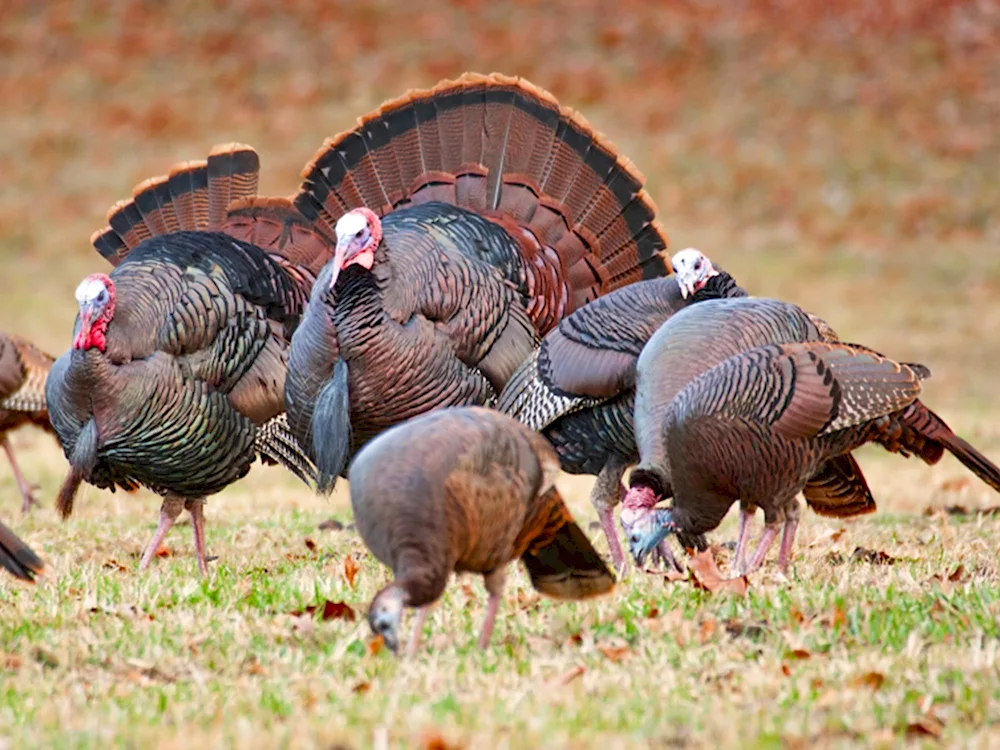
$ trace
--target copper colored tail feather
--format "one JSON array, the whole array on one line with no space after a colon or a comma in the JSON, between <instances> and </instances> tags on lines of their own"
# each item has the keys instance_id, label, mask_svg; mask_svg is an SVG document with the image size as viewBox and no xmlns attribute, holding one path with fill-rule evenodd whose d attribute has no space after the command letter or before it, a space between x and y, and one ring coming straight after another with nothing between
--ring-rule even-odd
<instances>
[{"instance_id":1,"label":"copper colored tail feather","mask_svg":"<svg viewBox=\"0 0 1000 750\"><path fill-rule=\"evenodd\" d=\"M303 172L304 181L294 203L307 218L323 224L332 237L335 221L346 211L364 205L381 214L408 205L440 200L480 212L513 231L525 254L541 268L557 259L555 273L568 285L568 312L602 293L639 279L665 275L669 272L661 253L667 245L666 234L655 220L656 207L643 188L643 176L577 113L558 104L554 97L525 80L496 74L487 76L469 73L454 81L442 81L430 90L411 91L361 118L356 128L327 140Z\"/></svg>"},{"instance_id":2,"label":"copper colored tail feather","mask_svg":"<svg viewBox=\"0 0 1000 750\"><path fill-rule=\"evenodd\" d=\"M84 478L84 472L71 468L58 493L55 505L62 519L66 519L70 516L72 512L76 494Z\"/></svg>"},{"instance_id":3,"label":"copper colored tail feather","mask_svg":"<svg viewBox=\"0 0 1000 750\"><path fill-rule=\"evenodd\" d=\"M578 525L571 521L565 523L546 546L526 552L522 557L535 590L550 596L561 599L584 599L609 592L614 586L615 578Z\"/></svg>"},{"instance_id":4,"label":"copper colored tail feather","mask_svg":"<svg viewBox=\"0 0 1000 750\"><path fill-rule=\"evenodd\" d=\"M918 402L904 413L904 424L915 431L922 437L935 441L948 451L985 483L1000 493L1000 469L968 442L955 434L941 418L921 403ZM932 453L928 456L920 453L930 463L934 463L939 456Z\"/></svg>"},{"instance_id":5,"label":"copper colored tail feather","mask_svg":"<svg viewBox=\"0 0 1000 750\"><path fill-rule=\"evenodd\" d=\"M35 575L40 575L44 572L45 566L42 560L4 524L0 522L0 566L21 580L32 582Z\"/></svg>"},{"instance_id":6,"label":"copper colored tail feather","mask_svg":"<svg viewBox=\"0 0 1000 750\"><path fill-rule=\"evenodd\" d=\"M858 464L851 454L845 454L828 460L807 483L803 491L804 496L811 509L819 515L834 517L846 517L876 512L876 503Z\"/></svg>"}]
</instances>

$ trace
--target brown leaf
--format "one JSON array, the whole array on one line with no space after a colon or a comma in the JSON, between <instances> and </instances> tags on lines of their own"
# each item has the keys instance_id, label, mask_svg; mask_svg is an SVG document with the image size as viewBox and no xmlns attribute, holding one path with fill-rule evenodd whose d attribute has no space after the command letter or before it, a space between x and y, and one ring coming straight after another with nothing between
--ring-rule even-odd
<instances>
[{"instance_id":1,"label":"brown leaf","mask_svg":"<svg viewBox=\"0 0 1000 750\"><path fill-rule=\"evenodd\" d=\"M945 492L958 492L969 487L971 484L971 480L967 477L959 477L961 478L950 479L945 481L941 484L940 489Z\"/></svg>"},{"instance_id":2,"label":"brown leaf","mask_svg":"<svg viewBox=\"0 0 1000 750\"><path fill-rule=\"evenodd\" d=\"M931 714L907 725L906 730L906 735L911 738L921 736L939 738L943 732L944 726L942 722Z\"/></svg>"},{"instance_id":3,"label":"brown leaf","mask_svg":"<svg viewBox=\"0 0 1000 750\"><path fill-rule=\"evenodd\" d=\"M785 664L781 664L781 671L783 675L787 677L790 676L791 672L790 668Z\"/></svg>"},{"instance_id":4,"label":"brown leaf","mask_svg":"<svg viewBox=\"0 0 1000 750\"><path fill-rule=\"evenodd\" d=\"M606 658L615 663L619 662L631 654L631 649L626 646L617 646L601 645L597 648Z\"/></svg>"},{"instance_id":5,"label":"brown leaf","mask_svg":"<svg viewBox=\"0 0 1000 750\"><path fill-rule=\"evenodd\" d=\"M826 530L812 541L808 546L812 548L823 545L830 544L837 542L846 532L846 528L840 528L835 530L831 529Z\"/></svg>"},{"instance_id":6,"label":"brown leaf","mask_svg":"<svg viewBox=\"0 0 1000 750\"><path fill-rule=\"evenodd\" d=\"M656 606L651 606L647 612L646 617L650 619L653 619L659 616L660 612Z\"/></svg>"},{"instance_id":7,"label":"brown leaf","mask_svg":"<svg viewBox=\"0 0 1000 750\"><path fill-rule=\"evenodd\" d=\"M583 639L581 633L577 632L571 635L569 641L574 645L578 646L582 644Z\"/></svg>"},{"instance_id":8,"label":"brown leaf","mask_svg":"<svg viewBox=\"0 0 1000 750\"><path fill-rule=\"evenodd\" d=\"M567 685L584 674L585 668L579 665L574 667L561 674L549 679L546 684L551 687L563 686Z\"/></svg>"},{"instance_id":9,"label":"brown leaf","mask_svg":"<svg viewBox=\"0 0 1000 750\"><path fill-rule=\"evenodd\" d=\"M716 632L718 628L718 623L716 619L711 617L705 618L707 619L702 620L699 626L699 637L702 644L706 643Z\"/></svg>"},{"instance_id":10,"label":"brown leaf","mask_svg":"<svg viewBox=\"0 0 1000 750\"><path fill-rule=\"evenodd\" d=\"M952 573L948 575L947 580L951 582L958 582L963 580L965 572L963 564L959 564Z\"/></svg>"},{"instance_id":11,"label":"brown leaf","mask_svg":"<svg viewBox=\"0 0 1000 750\"><path fill-rule=\"evenodd\" d=\"M438 732L425 733L421 741L421 747L425 750L459 750L460 745L453 744L446 741Z\"/></svg>"},{"instance_id":12,"label":"brown leaf","mask_svg":"<svg viewBox=\"0 0 1000 750\"><path fill-rule=\"evenodd\" d=\"M712 549L709 548L695 555L689 559L688 566L692 582L696 587L711 592L721 591L726 592L731 592L738 595L746 595L749 586L749 582L746 576L733 579L724 578L717 565Z\"/></svg>"},{"instance_id":13,"label":"brown leaf","mask_svg":"<svg viewBox=\"0 0 1000 750\"><path fill-rule=\"evenodd\" d=\"M798 660L805 660L810 659L811 655L809 651L802 649L795 649L785 653L785 658L789 659Z\"/></svg>"},{"instance_id":14,"label":"brown leaf","mask_svg":"<svg viewBox=\"0 0 1000 750\"><path fill-rule=\"evenodd\" d=\"M119 572L127 572L128 568L120 563L116 560L112 558L108 560L103 564L103 568L111 570L115 570Z\"/></svg>"},{"instance_id":15,"label":"brown leaf","mask_svg":"<svg viewBox=\"0 0 1000 750\"><path fill-rule=\"evenodd\" d=\"M315 542L310 538L306 537L304 540L305 546L311 551L315 551L317 546Z\"/></svg>"},{"instance_id":16,"label":"brown leaf","mask_svg":"<svg viewBox=\"0 0 1000 750\"><path fill-rule=\"evenodd\" d=\"M385 643L382 635L378 635L369 640L367 645L367 649L370 656L376 656L383 650Z\"/></svg>"},{"instance_id":17,"label":"brown leaf","mask_svg":"<svg viewBox=\"0 0 1000 750\"><path fill-rule=\"evenodd\" d=\"M354 559L352 555L348 554L344 560L344 575L350 587L354 588L356 578L359 571L359 567Z\"/></svg>"},{"instance_id":18,"label":"brown leaf","mask_svg":"<svg viewBox=\"0 0 1000 750\"><path fill-rule=\"evenodd\" d=\"M857 687L865 687L875 691L879 690L885 682L885 675L881 673L872 671L859 676L853 679L851 684Z\"/></svg>"},{"instance_id":19,"label":"brown leaf","mask_svg":"<svg viewBox=\"0 0 1000 750\"><path fill-rule=\"evenodd\" d=\"M371 687L370 682L363 681L354 685L352 689L352 693L360 694L367 693Z\"/></svg>"},{"instance_id":20,"label":"brown leaf","mask_svg":"<svg viewBox=\"0 0 1000 750\"><path fill-rule=\"evenodd\" d=\"M853 561L865 562L874 565L894 565L896 559L881 550L871 550L858 546L860 547L856 547L851 557Z\"/></svg>"},{"instance_id":21,"label":"brown leaf","mask_svg":"<svg viewBox=\"0 0 1000 750\"><path fill-rule=\"evenodd\" d=\"M11 671L16 671L20 669L22 665L22 660L19 655L11 653L0 653L0 670Z\"/></svg>"},{"instance_id":22,"label":"brown leaf","mask_svg":"<svg viewBox=\"0 0 1000 750\"><path fill-rule=\"evenodd\" d=\"M336 602L326 601L323 607L321 618L324 622L334 619L345 619L351 621L356 620L356 615L354 611L350 606L343 602Z\"/></svg>"},{"instance_id":23,"label":"brown leaf","mask_svg":"<svg viewBox=\"0 0 1000 750\"><path fill-rule=\"evenodd\" d=\"M531 592L526 592L522 589L518 589L516 595L518 607L521 610L528 610L536 608L540 601L540 597L537 593Z\"/></svg>"},{"instance_id":24,"label":"brown leaf","mask_svg":"<svg viewBox=\"0 0 1000 750\"><path fill-rule=\"evenodd\" d=\"M339 531L344 529L344 525L336 519L328 519L320 523L317 528L324 531L333 530Z\"/></svg>"},{"instance_id":25,"label":"brown leaf","mask_svg":"<svg viewBox=\"0 0 1000 750\"><path fill-rule=\"evenodd\" d=\"M172 556L171 550L165 545L160 545L155 552L155 556L159 558L166 558Z\"/></svg>"}]
</instances>

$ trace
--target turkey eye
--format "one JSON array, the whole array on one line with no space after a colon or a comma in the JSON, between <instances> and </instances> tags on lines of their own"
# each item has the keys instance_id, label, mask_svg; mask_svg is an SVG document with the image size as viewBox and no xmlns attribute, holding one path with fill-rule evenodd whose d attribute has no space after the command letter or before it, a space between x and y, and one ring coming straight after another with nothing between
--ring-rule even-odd
<instances>
[{"instance_id":1,"label":"turkey eye","mask_svg":"<svg viewBox=\"0 0 1000 750\"><path fill-rule=\"evenodd\" d=\"M360 239L362 236L364 230L362 229L361 229L356 232L355 237L356 238Z\"/></svg>"},{"instance_id":2,"label":"turkey eye","mask_svg":"<svg viewBox=\"0 0 1000 750\"><path fill-rule=\"evenodd\" d=\"M701 270L702 266L702 264L700 261L695 264L695 270Z\"/></svg>"},{"instance_id":3,"label":"turkey eye","mask_svg":"<svg viewBox=\"0 0 1000 750\"><path fill-rule=\"evenodd\" d=\"M99 294L97 298L99 302L103 302L106 301L107 296L107 292L102 290Z\"/></svg>"}]
</instances>

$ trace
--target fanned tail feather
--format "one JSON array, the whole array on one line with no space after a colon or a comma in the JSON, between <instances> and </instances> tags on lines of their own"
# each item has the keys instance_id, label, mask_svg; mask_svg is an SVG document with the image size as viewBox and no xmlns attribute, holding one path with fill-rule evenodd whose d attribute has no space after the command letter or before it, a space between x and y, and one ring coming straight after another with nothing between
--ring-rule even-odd
<instances>
[{"instance_id":1,"label":"fanned tail feather","mask_svg":"<svg viewBox=\"0 0 1000 750\"><path fill-rule=\"evenodd\" d=\"M528 550L522 557L533 586L538 591L554 598L577 600L589 598L609 592L613 589L615 581L614 576L582 530L575 522L567 521L544 546Z\"/></svg>"},{"instance_id":2,"label":"fanned tail feather","mask_svg":"<svg viewBox=\"0 0 1000 750\"><path fill-rule=\"evenodd\" d=\"M1000 492L1000 468L969 443L954 433L948 425L936 414L918 401L904 412L901 419L905 430L911 431L925 441L933 441L929 448L918 444L914 451L929 463L935 463L941 456L941 448L945 449L995 491Z\"/></svg>"},{"instance_id":3,"label":"fanned tail feather","mask_svg":"<svg viewBox=\"0 0 1000 750\"><path fill-rule=\"evenodd\" d=\"M524 362L507 383L501 394L498 406L498 410L513 417L532 430L540 431L561 417L600 403L600 399L563 395L549 388L539 376L538 362L539 350L536 349L530 357Z\"/></svg>"},{"instance_id":4,"label":"fanned tail feather","mask_svg":"<svg viewBox=\"0 0 1000 750\"><path fill-rule=\"evenodd\" d=\"M255 441L255 449L265 461L281 465L290 471L304 483L309 486L314 486L317 478L316 469L292 433L287 423L286 414L282 414L270 420L259 429Z\"/></svg>"},{"instance_id":5,"label":"fanned tail feather","mask_svg":"<svg viewBox=\"0 0 1000 750\"><path fill-rule=\"evenodd\" d=\"M43 574L45 569L43 561L20 539L4 524L0 522L0 567L5 569L17 578L29 582L33 582L34 576Z\"/></svg>"}]
</instances>

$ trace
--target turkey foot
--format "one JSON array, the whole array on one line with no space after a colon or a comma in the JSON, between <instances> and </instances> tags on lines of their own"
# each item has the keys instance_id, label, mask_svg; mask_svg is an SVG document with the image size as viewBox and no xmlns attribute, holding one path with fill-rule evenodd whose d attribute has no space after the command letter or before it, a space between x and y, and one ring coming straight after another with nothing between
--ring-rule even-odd
<instances>
[{"instance_id":1,"label":"turkey foot","mask_svg":"<svg viewBox=\"0 0 1000 750\"><path fill-rule=\"evenodd\" d=\"M198 561L199 570L202 575L207 577L209 573L207 565L204 531L204 499L196 499L194 500L186 500L184 506L191 514L196 552Z\"/></svg>"},{"instance_id":2,"label":"turkey foot","mask_svg":"<svg viewBox=\"0 0 1000 750\"><path fill-rule=\"evenodd\" d=\"M746 569L737 571L738 576L748 575L756 570L761 566L767 554L774 542L778 534L779 523L766 524L763 534L749 564Z\"/></svg>"},{"instance_id":3,"label":"turkey foot","mask_svg":"<svg viewBox=\"0 0 1000 750\"><path fill-rule=\"evenodd\" d=\"M163 501L160 513L160 520L156 530L140 561L139 567L140 571L147 569L152 560L167 534L175 523L177 518L185 506L184 498L172 497L166 497Z\"/></svg>"},{"instance_id":4,"label":"turkey foot","mask_svg":"<svg viewBox=\"0 0 1000 750\"><path fill-rule=\"evenodd\" d=\"M780 547L778 561L779 569L783 574L787 571L791 558L794 539L799 520L797 516L787 518L785 524L784 530Z\"/></svg>"},{"instance_id":5,"label":"turkey foot","mask_svg":"<svg viewBox=\"0 0 1000 750\"><path fill-rule=\"evenodd\" d=\"M425 624L431 609L431 605L426 605L420 608L407 645L406 654L408 658L414 657L417 651Z\"/></svg>"},{"instance_id":6,"label":"turkey foot","mask_svg":"<svg viewBox=\"0 0 1000 750\"><path fill-rule=\"evenodd\" d=\"M487 610L479 641L479 647L485 650L489 645L505 582L505 570L500 568L484 576L485 585L489 595Z\"/></svg>"},{"instance_id":7,"label":"turkey foot","mask_svg":"<svg viewBox=\"0 0 1000 750\"><path fill-rule=\"evenodd\" d=\"M733 567L738 576L742 575L741 571L745 570L746 564L745 556L746 550L746 543L749 532L756 510L756 506L745 506L741 503L739 513L737 542L733 560Z\"/></svg>"},{"instance_id":8,"label":"turkey foot","mask_svg":"<svg viewBox=\"0 0 1000 750\"><path fill-rule=\"evenodd\" d=\"M34 491L39 487L31 485L27 482L20 470L15 459L13 449L8 439L5 436L1 441L10 464L17 484L22 497L22 513L27 515L32 505L40 506L39 502L34 498Z\"/></svg>"}]
</instances>

